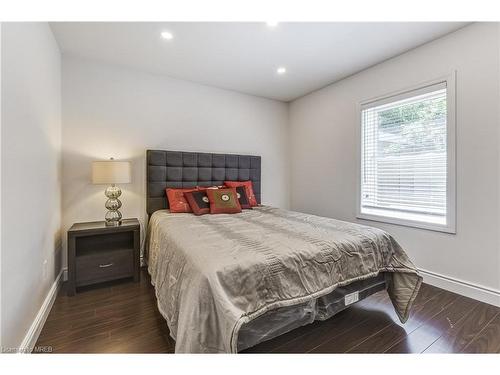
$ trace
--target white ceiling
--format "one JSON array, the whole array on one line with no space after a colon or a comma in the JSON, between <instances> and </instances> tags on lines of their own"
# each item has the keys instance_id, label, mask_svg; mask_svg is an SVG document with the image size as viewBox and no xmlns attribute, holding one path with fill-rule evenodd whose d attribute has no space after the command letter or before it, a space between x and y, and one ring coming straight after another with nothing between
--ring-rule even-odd
<instances>
[{"instance_id":1,"label":"white ceiling","mask_svg":"<svg viewBox=\"0 0 500 375\"><path fill-rule=\"evenodd\" d=\"M289 101L427 42L463 27L466 23L281 23L273 29L265 23L154 23L129 22L75 23L51 23L54 33L63 53L150 72L283 101ZM161 38L160 33L166 29L174 35L174 39L168 41ZM283 75L275 74L278 66L285 66L288 72Z\"/></svg>"}]
</instances>

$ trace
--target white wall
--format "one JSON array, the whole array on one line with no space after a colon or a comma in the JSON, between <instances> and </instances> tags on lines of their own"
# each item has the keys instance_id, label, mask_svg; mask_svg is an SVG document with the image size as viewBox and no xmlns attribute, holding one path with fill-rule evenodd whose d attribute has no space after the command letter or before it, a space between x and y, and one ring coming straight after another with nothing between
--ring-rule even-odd
<instances>
[{"instance_id":1,"label":"white wall","mask_svg":"<svg viewBox=\"0 0 500 375\"><path fill-rule=\"evenodd\" d=\"M46 297L61 268L60 202L61 113L61 56L57 45L49 27L46 23L3 23L1 35L2 47L1 73L2 77L1 154L2 187L1 196L2 213L1 304L2 348L19 347Z\"/></svg>"},{"instance_id":2,"label":"white wall","mask_svg":"<svg viewBox=\"0 0 500 375\"><path fill-rule=\"evenodd\" d=\"M63 233L73 222L103 220L105 212L104 186L90 184L91 161L113 157L118 160L129 160L133 161L132 184L122 185L122 217L137 217L142 220L145 215L145 149L157 149L252 154L262 156L262 198L264 203L285 207L289 206L288 184L289 180L287 140L288 106L284 103L188 82L66 56L63 59L63 204Z\"/></svg>"},{"instance_id":3,"label":"white wall","mask_svg":"<svg viewBox=\"0 0 500 375\"><path fill-rule=\"evenodd\" d=\"M499 134L499 81L499 38L498 24L475 24L366 70L292 102L290 108L291 188L291 209L367 224L385 229L398 239L418 267L444 276L498 291L500 287L499 224ZM453 235L356 219L356 176L359 171L356 154L359 141L356 137L358 124L357 104L361 101L403 89L448 74L453 70L457 70L457 234ZM483 298L494 303L493 299Z\"/></svg>"}]
</instances>

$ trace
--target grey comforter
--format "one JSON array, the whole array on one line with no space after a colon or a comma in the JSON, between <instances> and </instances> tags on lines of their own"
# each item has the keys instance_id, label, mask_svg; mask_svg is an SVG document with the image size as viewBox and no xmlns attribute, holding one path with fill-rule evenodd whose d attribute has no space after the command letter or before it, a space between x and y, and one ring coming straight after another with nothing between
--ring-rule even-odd
<instances>
[{"instance_id":1,"label":"grey comforter","mask_svg":"<svg viewBox=\"0 0 500 375\"><path fill-rule=\"evenodd\" d=\"M172 336L176 341L176 352L192 353L209 352L236 352L240 326L270 310L302 303L329 293L338 286L374 276L381 272L393 272L388 291L396 312L402 322L407 320L410 308L420 287L421 279L416 268L396 241L387 233L379 229L336 220L263 206L231 215L212 215L172 214L165 210L155 212L151 217L148 230L148 268L156 293L159 310L166 320Z\"/></svg>"}]
</instances>

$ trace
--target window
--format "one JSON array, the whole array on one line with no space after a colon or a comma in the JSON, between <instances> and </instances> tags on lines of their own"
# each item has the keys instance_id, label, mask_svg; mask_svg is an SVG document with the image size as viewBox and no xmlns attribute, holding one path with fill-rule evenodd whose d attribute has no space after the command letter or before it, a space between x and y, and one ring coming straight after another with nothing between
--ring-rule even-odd
<instances>
[{"instance_id":1,"label":"window","mask_svg":"<svg viewBox=\"0 0 500 375\"><path fill-rule=\"evenodd\" d=\"M410 91L361 104L361 176L358 212L358 217L386 222L455 233L455 169L454 84L451 78Z\"/></svg>"}]
</instances>

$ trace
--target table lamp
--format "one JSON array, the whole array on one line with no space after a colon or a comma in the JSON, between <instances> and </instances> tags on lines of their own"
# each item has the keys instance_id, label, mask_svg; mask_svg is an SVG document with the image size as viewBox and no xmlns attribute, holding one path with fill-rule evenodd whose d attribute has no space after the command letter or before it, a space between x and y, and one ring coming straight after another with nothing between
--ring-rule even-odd
<instances>
[{"instance_id":1,"label":"table lamp","mask_svg":"<svg viewBox=\"0 0 500 375\"><path fill-rule=\"evenodd\" d=\"M107 226L119 226L121 223L122 215L119 209L122 204L118 198L121 194L121 189L114 184L131 183L131 171L130 162L124 161L116 161L112 158L108 161L96 161L92 162L92 184L111 184L105 189L105 194L108 199L105 204L105 206L108 210L105 216L105 221Z\"/></svg>"}]
</instances>

